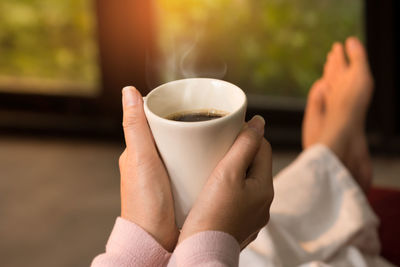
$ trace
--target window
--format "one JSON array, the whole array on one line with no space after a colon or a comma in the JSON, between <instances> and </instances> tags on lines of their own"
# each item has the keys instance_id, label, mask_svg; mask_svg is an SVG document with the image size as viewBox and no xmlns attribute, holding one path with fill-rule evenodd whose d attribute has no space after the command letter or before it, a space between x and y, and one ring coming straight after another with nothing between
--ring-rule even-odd
<instances>
[{"instance_id":1,"label":"window","mask_svg":"<svg viewBox=\"0 0 400 267\"><path fill-rule=\"evenodd\" d=\"M355 35L364 40L364 0L292 1L288 0L248 1L207 0L203 1L189 0L160 0L155 2L156 29L157 57L148 59L148 68L159 75L148 78L148 83L152 86L171 80L188 77L209 77L222 78L240 86L247 94L249 102L248 117L258 113L266 118L268 125L267 138L275 145L281 144L291 146L300 143L301 125L306 96L312 83L321 76L327 53L335 41L344 41L347 36Z\"/></svg>"},{"instance_id":2,"label":"window","mask_svg":"<svg viewBox=\"0 0 400 267\"><path fill-rule=\"evenodd\" d=\"M239 85L250 94L295 98L305 98L312 83L320 77L325 58L334 41L344 41L347 36L355 35L364 40L363 0L292 1L288 0L251 1L237 0L233 1L221 0L158 0L157 4L158 30L158 43L164 65L157 61L162 82L184 77L203 76L223 78Z\"/></svg>"},{"instance_id":3,"label":"window","mask_svg":"<svg viewBox=\"0 0 400 267\"><path fill-rule=\"evenodd\" d=\"M0 51L1 58L0 65L0 91L14 93L48 94L57 95L73 95L92 96L97 94L99 90L99 71L97 58L98 52L97 39L95 33L95 16L92 2L87 0L60 0L56 1L50 0L2 0L0 4Z\"/></svg>"},{"instance_id":4,"label":"window","mask_svg":"<svg viewBox=\"0 0 400 267\"><path fill-rule=\"evenodd\" d=\"M399 129L396 123L400 121L399 94L396 90L399 81L396 75L395 28L399 6L395 1L353 0L299 1L279 0L257 1L231 0L186 0L129 1L121 0L106 1L96 0L3 0L0 4L0 122L0 129L36 129L49 131L74 132L81 136L83 132L99 135L107 132L114 136L121 136L121 87L133 84L145 94L157 85L175 79L197 76L221 78L237 84L247 92L249 101L248 115L261 114L266 118L268 125L267 136L273 145L282 144L291 146L300 144L300 130L306 95L313 81L320 77L325 56L334 41L343 41L348 35L358 35L367 45L376 83L376 89L369 121L377 146L384 144L394 147L393 136L400 137Z\"/></svg>"}]
</instances>

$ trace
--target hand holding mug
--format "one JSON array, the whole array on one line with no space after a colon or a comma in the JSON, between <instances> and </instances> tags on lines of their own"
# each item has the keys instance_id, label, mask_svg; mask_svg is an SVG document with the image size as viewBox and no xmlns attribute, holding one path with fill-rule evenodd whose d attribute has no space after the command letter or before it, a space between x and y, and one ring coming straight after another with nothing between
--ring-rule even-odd
<instances>
[{"instance_id":1,"label":"hand holding mug","mask_svg":"<svg viewBox=\"0 0 400 267\"><path fill-rule=\"evenodd\" d=\"M188 160L181 156L184 155L196 158L203 153L202 145L211 143L228 146L235 134L236 127L242 125L245 107L245 100L240 89L235 90L234 98L228 101L235 111L225 118L218 119L217 123L192 124L190 127L163 119L158 118L150 112L145 113L147 106L143 106L143 100L139 92L131 86L123 89L124 131L127 147L120 157L121 187L121 216L137 224L149 233L167 250L172 251L180 234L175 221L183 218L176 215L169 177L156 149L152 134L147 123L150 115L153 125L152 130L157 129L158 144L167 144L172 147L181 147L182 154L167 154L177 157L178 163L185 159L187 175L183 176L187 185L195 183L190 196L197 199L185 223L180 237L180 241L191 235L201 231L216 230L226 232L234 236L243 248L256 237L259 230L269 221L269 209L273 196L271 168L271 148L267 141L263 139L264 121L261 117L254 117L244 128L226 155L216 162L217 166L209 177L198 198L196 191L202 182L194 177L193 169L208 172L198 166L199 161ZM219 90L232 88L230 84L218 81L202 79L203 86L211 84ZM206 158L200 158L213 162L224 150L220 148L216 150L209 150ZM177 202L191 207L191 198ZM190 140L203 140L196 145L200 148L192 150L195 144ZM202 161L202 165L208 168L212 165ZM165 99L153 94L153 99ZM188 138L182 142L182 138L188 133ZM189 151L200 151L199 155ZM176 175L174 167L169 169ZM167 137L167 142L159 137ZM199 82L199 80L191 80L190 82ZM181 194L188 193L180 190Z\"/></svg>"},{"instance_id":2,"label":"hand holding mug","mask_svg":"<svg viewBox=\"0 0 400 267\"><path fill-rule=\"evenodd\" d=\"M121 178L121 217L135 223L141 227L154 237L164 248L170 251L174 249L178 238L179 232L175 222L174 205L169 178L166 170L158 154L144 113L142 96L134 87L125 87L123 91L123 125L126 144L127 147L120 157L119 163Z\"/></svg>"},{"instance_id":3,"label":"hand holding mug","mask_svg":"<svg viewBox=\"0 0 400 267\"><path fill-rule=\"evenodd\" d=\"M267 224L269 217L269 209L274 195L272 181L271 148L268 142L263 138L265 121L260 117L256 115L246 126L242 131L229 151L219 163L208 180L195 203L184 224L179 239L179 243L191 235L202 231L213 230L226 232L235 237L242 249L255 239L260 229Z\"/></svg>"}]
</instances>

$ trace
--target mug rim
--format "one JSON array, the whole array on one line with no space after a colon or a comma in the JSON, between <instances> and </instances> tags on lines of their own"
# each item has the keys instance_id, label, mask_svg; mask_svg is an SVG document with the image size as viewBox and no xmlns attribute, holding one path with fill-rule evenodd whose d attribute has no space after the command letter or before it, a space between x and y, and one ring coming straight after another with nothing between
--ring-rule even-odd
<instances>
[{"instance_id":1,"label":"mug rim","mask_svg":"<svg viewBox=\"0 0 400 267\"><path fill-rule=\"evenodd\" d=\"M223 80L211 78L184 78L186 79L181 79L168 82L160 85L153 89L147 96L143 98L144 102L144 109L146 114L150 115L154 119L167 124L183 127L204 126L210 125L223 122L228 120L232 117L236 116L241 110L247 106L247 99L246 95L242 89L236 85L232 83ZM222 117L215 119L203 121L196 121L192 122L182 121L176 121L164 118L158 115L151 111L147 104L148 99L157 91L161 89L162 87L176 83L185 82L191 82L196 80L207 80L211 82L214 81L223 83L234 88L240 92L243 96L243 100L239 107L233 111Z\"/></svg>"}]
</instances>

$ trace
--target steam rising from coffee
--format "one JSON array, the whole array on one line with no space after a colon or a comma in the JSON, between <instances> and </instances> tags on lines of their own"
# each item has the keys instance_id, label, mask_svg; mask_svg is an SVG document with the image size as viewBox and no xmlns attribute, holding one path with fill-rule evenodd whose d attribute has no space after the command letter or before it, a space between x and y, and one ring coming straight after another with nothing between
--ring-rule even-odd
<instances>
[{"instance_id":1,"label":"steam rising from coffee","mask_svg":"<svg viewBox=\"0 0 400 267\"><path fill-rule=\"evenodd\" d=\"M168 51L161 51L162 55L158 55L158 56L147 54L146 61L146 76L147 86L152 89L163 83L179 79L190 78L213 78L220 79L224 78L227 72L227 63L213 51L212 44L208 44L202 43L202 38L203 34L199 33L195 39L191 41L179 41L175 38L171 38L168 47Z\"/></svg>"}]
</instances>

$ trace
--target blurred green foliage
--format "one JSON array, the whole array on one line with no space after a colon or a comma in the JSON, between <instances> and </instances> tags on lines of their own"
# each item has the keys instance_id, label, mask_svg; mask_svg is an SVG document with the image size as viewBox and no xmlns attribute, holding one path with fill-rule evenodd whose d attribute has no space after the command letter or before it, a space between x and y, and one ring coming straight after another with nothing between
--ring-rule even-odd
<instances>
[{"instance_id":1,"label":"blurred green foliage","mask_svg":"<svg viewBox=\"0 0 400 267\"><path fill-rule=\"evenodd\" d=\"M238 84L246 90L251 92L271 95L305 97L310 86L321 74L326 55L334 41L344 41L347 36L354 35L363 39L364 24L362 0L260 0L158 0L160 46L166 59L164 79L181 78L183 69L188 65L180 64L188 58L199 61L188 66L198 65L198 70L207 66L212 70L214 65L222 61L227 64L227 73L223 78ZM171 66L171 57L175 59ZM207 72L199 71L201 75Z\"/></svg>"},{"instance_id":2,"label":"blurred green foliage","mask_svg":"<svg viewBox=\"0 0 400 267\"><path fill-rule=\"evenodd\" d=\"M326 55L334 41L343 41L349 34L363 38L363 0L260 0L155 0L158 13L158 42L165 60L158 68L162 73L164 80L168 80L191 76L214 76L234 82L246 90L255 93L284 96L305 96L312 82L320 76ZM93 87L97 84L99 76L98 69L93 2L88 0L0 0L0 77L30 77L64 81L71 81ZM226 65L227 71L224 77Z\"/></svg>"},{"instance_id":3,"label":"blurred green foliage","mask_svg":"<svg viewBox=\"0 0 400 267\"><path fill-rule=\"evenodd\" d=\"M92 6L92 1L83 0L0 0L0 76L7 77L29 77L40 78L49 80L72 81L88 86L94 87L97 83L98 79L97 48L95 33L94 10Z\"/></svg>"}]
</instances>

